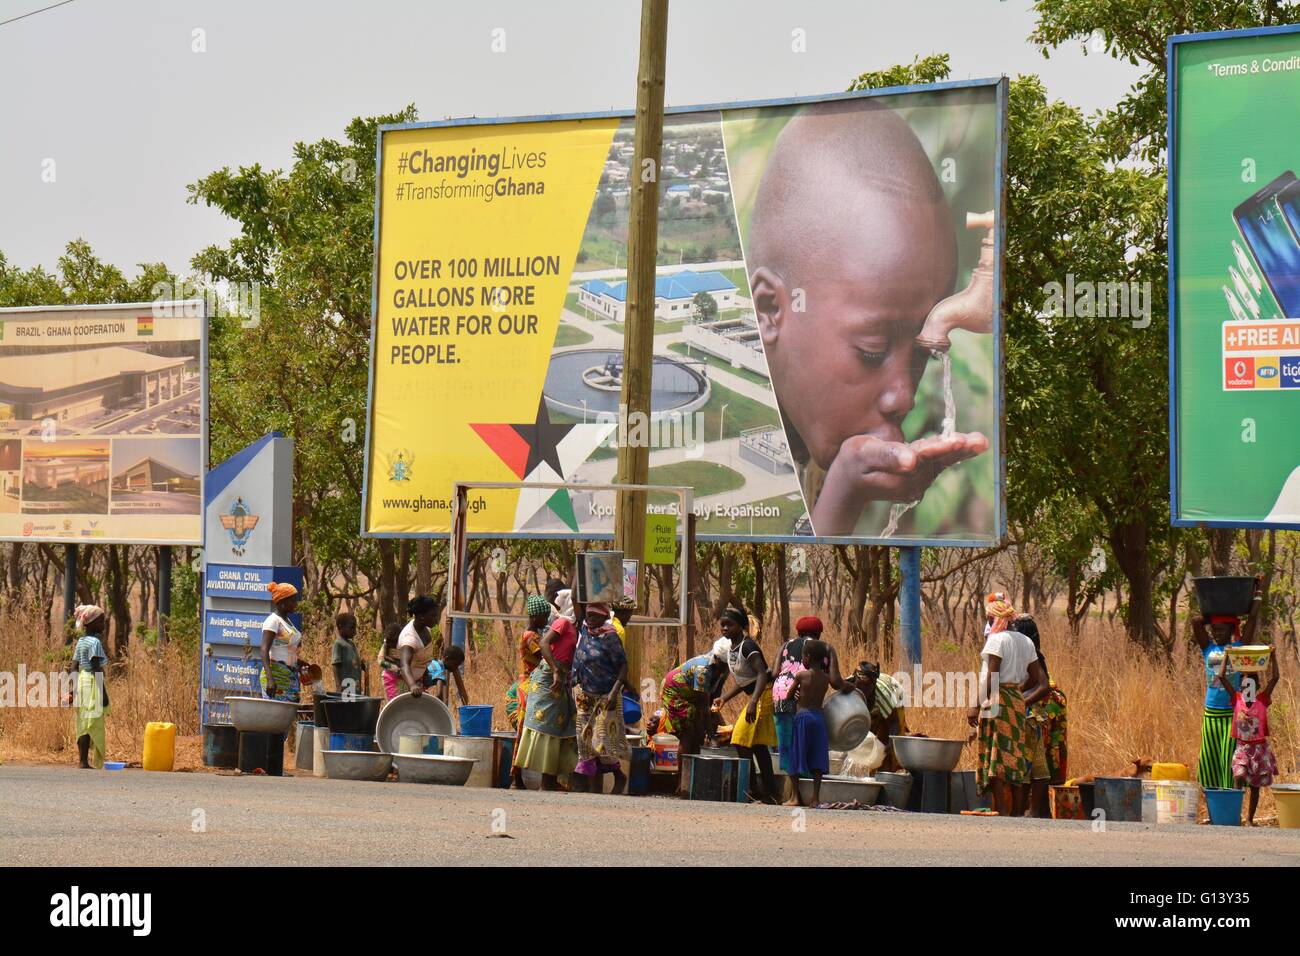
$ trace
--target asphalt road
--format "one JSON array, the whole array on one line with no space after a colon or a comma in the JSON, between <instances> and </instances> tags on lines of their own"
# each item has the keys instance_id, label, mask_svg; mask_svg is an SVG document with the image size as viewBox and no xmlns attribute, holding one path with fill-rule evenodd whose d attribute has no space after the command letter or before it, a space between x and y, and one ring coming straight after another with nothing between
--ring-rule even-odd
<instances>
[{"instance_id":1,"label":"asphalt road","mask_svg":"<svg viewBox=\"0 0 1300 956\"><path fill-rule=\"evenodd\" d=\"M807 811L802 832L789 809L686 801L656 797L637 798L335 781L309 777L245 777L198 773L100 772L58 767L0 766L0 865L211 865L266 864L572 865L641 864L733 865L739 860L768 865L987 865L1037 863L1056 865L1294 865L1300 858L1300 831L1111 824L1095 833L1089 823L853 811ZM493 838L494 824L512 838Z\"/></svg>"}]
</instances>

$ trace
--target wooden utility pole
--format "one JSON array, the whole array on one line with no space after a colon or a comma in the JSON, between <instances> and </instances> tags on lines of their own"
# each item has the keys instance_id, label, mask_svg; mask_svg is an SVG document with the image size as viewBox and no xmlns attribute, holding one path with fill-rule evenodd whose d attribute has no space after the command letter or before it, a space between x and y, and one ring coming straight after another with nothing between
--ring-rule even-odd
<instances>
[{"instance_id":1,"label":"wooden utility pole","mask_svg":"<svg viewBox=\"0 0 1300 956\"><path fill-rule=\"evenodd\" d=\"M661 162L668 9L668 0L642 0L640 48L628 238L628 283L621 402L626 409L625 422L640 414L649 420L652 378L660 166ZM616 497L615 547L640 563L644 556L646 497L643 492L619 492ZM645 484L648 478L649 448L645 442L631 448L623 434L618 445L617 483ZM635 689L640 684L644 635L641 627L627 629L628 685ZM645 610L648 574L638 574L638 606ZM643 436L648 429L627 429Z\"/></svg>"}]
</instances>

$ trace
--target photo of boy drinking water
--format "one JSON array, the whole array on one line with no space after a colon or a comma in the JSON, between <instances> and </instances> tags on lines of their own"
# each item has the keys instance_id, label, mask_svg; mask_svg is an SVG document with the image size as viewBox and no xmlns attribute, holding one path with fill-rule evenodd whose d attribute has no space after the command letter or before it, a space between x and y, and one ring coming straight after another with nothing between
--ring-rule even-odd
<instances>
[{"instance_id":1,"label":"photo of boy drinking water","mask_svg":"<svg viewBox=\"0 0 1300 956\"><path fill-rule=\"evenodd\" d=\"M991 91L966 108L891 108L905 96L841 100L796 107L773 137L771 118L730 124L728 143L742 226L750 291L773 388L814 534L822 537L877 536L930 491L952 468L984 455L978 479L952 478L928 508L907 519L935 536L988 534L992 526L990 438L998 429L991 334L995 326L992 275L992 228L996 203L992 128L970 118L996 115ZM959 160L929 152L910 123L920 126L932 146L952 147ZM930 390L919 398L922 379L932 366ZM942 387L936 358L953 377Z\"/></svg>"}]
</instances>

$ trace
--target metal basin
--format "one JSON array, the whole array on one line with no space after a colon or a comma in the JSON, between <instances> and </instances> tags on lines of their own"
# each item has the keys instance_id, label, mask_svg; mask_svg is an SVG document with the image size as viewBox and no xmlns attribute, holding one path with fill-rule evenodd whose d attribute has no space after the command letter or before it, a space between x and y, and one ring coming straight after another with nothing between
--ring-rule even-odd
<instances>
[{"instance_id":1,"label":"metal basin","mask_svg":"<svg viewBox=\"0 0 1300 956\"><path fill-rule=\"evenodd\" d=\"M893 745L896 758L902 766L913 773L925 771L949 772L954 768L960 758L965 741L948 739L905 736L894 736L890 738Z\"/></svg>"},{"instance_id":2,"label":"metal basin","mask_svg":"<svg viewBox=\"0 0 1300 956\"><path fill-rule=\"evenodd\" d=\"M238 731L277 734L287 734L296 719L298 707L296 703L257 697L227 697L231 721Z\"/></svg>"},{"instance_id":3,"label":"metal basin","mask_svg":"<svg viewBox=\"0 0 1300 956\"><path fill-rule=\"evenodd\" d=\"M463 786L468 779L476 761L469 758L440 755L416 754L398 754L392 756L392 762L397 771L399 782L435 784L453 786Z\"/></svg>"},{"instance_id":4,"label":"metal basin","mask_svg":"<svg viewBox=\"0 0 1300 956\"><path fill-rule=\"evenodd\" d=\"M327 777L334 779L370 781L381 781L386 780L391 769L393 760L392 754L367 751L347 751L327 750L322 752Z\"/></svg>"},{"instance_id":5,"label":"metal basin","mask_svg":"<svg viewBox=\"0 0 1300 956\"><path fill-rule=\"evenodd\" d=\"M857 747L866 739L871 727L871 714L865 698L857 690L847 689L830 695L824 700L823 711L828 734L829 750L850 751Z\"/></svg>"},{"instance_id":6,"label":"metal basin","mask_svg":"<svg viewBox=\"0 0 1300 956\"><path fill-rule=\"evenodd\" d=\"M884 798L881 802L899 809L907 810L913 781L912 776L906 772L893 772L877 771L875 778L884 788Z\"/></svg>"},{"instance_id":7,"label":"metal basin","mask_svg":"<svg viewBox=\"0 0 1300 956\"><path fill-rule=\"evenodd\" d=\"M435 735L441 737L451 736L456 734L452 714L445 704L426 693L415 699L408 693L403 693L387 703L380 712L375 731L376 742L380 750L392 754L401 753L401 737L405 735Z\"/></svg>"},{"instance_id":8,"label":"metal basin","mask_svg":"<svg viewBox=\"0 0 1300 956\"><path fill-rule=\"evenodd\" d=\"M819 797L822 802L856 802L862 805L874 805L878 800L883 784L877 781L844 776L827 775L822 778ZM798 783L800 795L805 804L811 802L813 781L808 778L800 778Z\"/></svg>"}]
</instances>

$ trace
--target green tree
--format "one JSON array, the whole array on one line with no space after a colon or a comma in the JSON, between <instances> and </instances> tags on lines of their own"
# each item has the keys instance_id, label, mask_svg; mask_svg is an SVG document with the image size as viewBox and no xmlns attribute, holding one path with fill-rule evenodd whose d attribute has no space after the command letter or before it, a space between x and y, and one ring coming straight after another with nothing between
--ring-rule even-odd
<instances>
[{"instance_id":1,"label":"green tree","mask_svg":"<svg viewBox=\"0 0 1300 956\"><path fill-rule=\"evenodd\" d=\"M250 327L232 319L214 323L211 349L212 458L218 461L269 431L278 430L294 439L294 507L298 558L304 562L312 591L326 604L342 597L375 598L384 622L395 620L406 599L412 548L386 539L358 541L364 451L369 350L375 149L378 125L416 119L413 106L397 114L350 121L343 139L296 144L290 169L266 170L259 165L213 172L190 187L190 201L215 207L237 223L240 233L226 245L208 247L193 258L193 265L205 279L261 283L261 320Z\"/></svg>"},{"instance_id":2,"label":"green tree","mask_svg":"<svg viewBox=\"0 0 1300 956\"><path fill-rule=\"evenodd\" d=\"M695 294L692 299L692 314L697 322L710 322L717 318L719 311L717 303L711 294L702 291Z\"/></svg>"}]
</instances>

